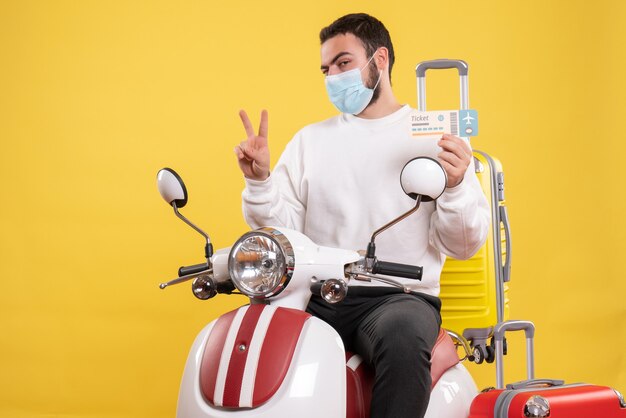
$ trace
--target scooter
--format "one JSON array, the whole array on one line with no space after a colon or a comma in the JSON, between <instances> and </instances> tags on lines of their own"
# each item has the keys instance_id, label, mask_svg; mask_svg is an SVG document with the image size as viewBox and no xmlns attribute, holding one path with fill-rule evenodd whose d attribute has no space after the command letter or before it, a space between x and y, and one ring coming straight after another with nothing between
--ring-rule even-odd
<instances>
[{"instance_id":1,"label":"scooter","mask_svg":"<svg viewBox=\"0 0 626 418\"><path fill-rule=\"evenodd\" d=\"M188 356L179 393L177 412L178 418L235 417L275 418L310 417L347 418L368 416L373 373L358 355L346 353L341 339L335 330L323 321L306 313L305 309L312 294L319 294L327 303L338 303L347 296L350 281L376 281L410 292L396 277L421 280L422 267L382 261L376 257L375 239L379 234L419 210L421 202L436 200L443 192L447 182L446 173L436 160L421 156L408 162L401 173L400 182L404 192L416 201L413 208L374 232L366 250L358 251L319 246L298 231L280 227L265 227L245 233L230 247L215 251L208 235L178 211L187 204L188 196L184 182L174 170L165 167L157 174L157 185L162 198L172 206L176 215L205 238L205 263L180 268L177 278L161 285L161 289L192 280L192 292L198 299L207 300L219 294L243 294L249 298L250 304L224 314L206 326L197 336ZM441 330L432 353L432 390L426 417L467 417L478 390L471 376L458 357L457 346L462 346L466 353L465 359L473 359L472 350L464 337Z\"/></svg>"}]
</instances>

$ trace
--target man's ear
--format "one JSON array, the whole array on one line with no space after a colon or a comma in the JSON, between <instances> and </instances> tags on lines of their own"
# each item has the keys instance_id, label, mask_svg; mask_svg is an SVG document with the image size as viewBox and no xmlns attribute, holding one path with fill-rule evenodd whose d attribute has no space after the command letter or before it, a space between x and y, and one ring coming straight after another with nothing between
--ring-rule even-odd
<instances>
[{"instance_id":1,"label":"man's ear","mask_svg":"<svg viewBox=\"0 0 626 418\"><path fill-rule=\"evenodd\" d=\"M380 70L384 70L388 69L389 61L389 52L387 48L382 46L378 48L374 54L374 59L376 63L377 68Z\"/></svg>"}]
</instances>

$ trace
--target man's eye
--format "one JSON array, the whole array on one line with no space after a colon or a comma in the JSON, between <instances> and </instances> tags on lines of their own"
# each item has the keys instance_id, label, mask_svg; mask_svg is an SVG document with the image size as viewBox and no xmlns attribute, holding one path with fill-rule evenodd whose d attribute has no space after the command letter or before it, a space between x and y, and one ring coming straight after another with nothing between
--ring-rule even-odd
<instances>
[{"instance_id":1,"label":"man's eye","mask_svg":"<svg viewBox=\"0 0 626 418\"><path fill-rule=\"evenodd\" d=\"M338 66L342 67L343 66L344 66L350 62L348 61L342 61L338 63Z\"/></svg>"}]
</instances>

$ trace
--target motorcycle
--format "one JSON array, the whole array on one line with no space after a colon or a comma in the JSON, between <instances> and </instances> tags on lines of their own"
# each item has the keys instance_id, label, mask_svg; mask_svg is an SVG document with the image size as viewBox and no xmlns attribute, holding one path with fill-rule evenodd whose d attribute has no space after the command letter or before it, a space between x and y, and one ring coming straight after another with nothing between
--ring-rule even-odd
<instances>
[{"instance_id":1,"label":"motorcycle","mask_svg":"<svg viewBox=\"0 0 626 418\"><path fill-rule=\"evenodd\" d=\"M443 192L447 182L446 173L436 160L420 156L408 162L400 174L400 182L404 192L415 200L415 207L374 232L365 250L357 251L320 246L298 231L280 227L265 227L245 233L232 246L214 251L209 235L180 213L188 199L186 187L178 174L169 168L161 169L156 177L159 192L178 217L204 237L206 262L180 268L176 279L160 285L161 289L191 280L193 295L205 301L219 294L243 294L249 298L250 304L224 314L204 327L193 342L184 370L177 406L177 418L219 417L289 418L294 417L368 417L373 372L358 355L345 352L341 338L331 326L304 311L312 294L319 294L327 303L338 303L347 296L350 281L374 281L399 288L408 293L409 289L392 277L421 280L422 267L382 261L376 257L375 238L387 229L419 210L421 202L436 200ZM471 376L460 360L473 358L472 350L464 336L441 330L432 353L432 390L426 417L466 417L478 390ZM457 346L465 350L466 356L459 360Z\"/></svg>"}]
</instances>

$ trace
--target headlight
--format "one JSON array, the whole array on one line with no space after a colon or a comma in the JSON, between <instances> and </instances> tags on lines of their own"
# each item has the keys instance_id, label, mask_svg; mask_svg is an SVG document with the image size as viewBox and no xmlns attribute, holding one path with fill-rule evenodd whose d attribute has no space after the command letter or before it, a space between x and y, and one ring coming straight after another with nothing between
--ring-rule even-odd
<instances>
[{"instance_id":1,"label":"headlight","mask_svg":"<svg viewBox=\"0 0 626 418\"><path fill-rule=\"evenodd\" d=\"M272 228L263 228L244 234L235 244L230 251L228 263L229 273L235 286L245 295L256 298L265 298L277 295L285 288L289 281L293 272L294 262L293 248L285 236L279 231Z\"/></svg>"}]
</instances>

